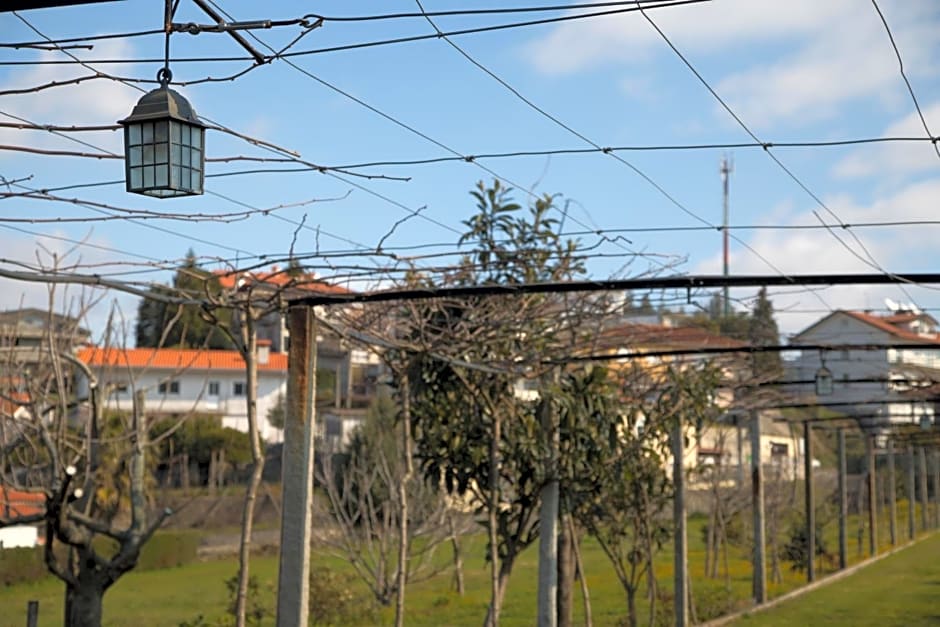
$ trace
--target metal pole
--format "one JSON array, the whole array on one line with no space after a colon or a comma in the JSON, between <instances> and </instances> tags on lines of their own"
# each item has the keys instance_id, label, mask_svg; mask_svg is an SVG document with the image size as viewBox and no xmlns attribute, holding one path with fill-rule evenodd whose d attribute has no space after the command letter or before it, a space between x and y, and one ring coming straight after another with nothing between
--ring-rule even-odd
<instances>
[{"instance_id":1,"label":"metal pole","mask_svg":"<svg viewBox=\"0 0 940 627\"><path fill-rule=\"evenodd\" d=\"M918 453L920 470L919 475L919 482L921 506L921 523L922 531L928 530L928 496L927 473L926 451L924 447L918 447Z\"/></svg>"},{"instance_id":2,"label":"metal pole","mask_svg":"<svg viewBox=\"0 0 940 627\"><path fill-rule=\"evenodd\" d=\"M887 489L889 504L890 539L892 546L897 546L897 516L895 462L894 440L889 439L887 460L888 466L888 489Z\"/></svg>"},{"instance_id":3,"label":"metal pole","mask_svg":"<svg viewBox=\"0 0 940 627\"><path fill-rule=\"evenodd\" d=\"M682 419L676 421L672 438L673 442L674 521L675 536L674 543L674 601L675 623L676 627L687 627L689 623L688 608L688 567L687 526L685 502L684 467L684 437Z\"/></svg>"},{"instance_id":4,"label":"metal pole","mask_svg":"<svg viewBox=\"0 0 940 627\"><path fill-rule=\"evenodd\" d=\"M815 526L814 490L813 479L813 466L812 427L810 421L804 421L804 465L805 499L806 532L807 542L807 581L812 583L815 579L815 553L816 549Z\"/></svg>"},{"instance_id":5,"label":"metal pole","mask_svg":"<svg viewBox=\"0 0 940 627\"><path fill-rule=\"evenodd\" d=\"M869 554L874 557L877 553L877 503L874 435L870 435L866 439L867 461L869 533Z\"/></svg>"},{"instance_id":6,"label":"metal pole","mask_svg":"<svg viewBox=\"0 0 940 627\"><path fill-rule=\"evenodd\" d=\"M27 627L38 627L39 600L29 600L27 607Z\"/></svg>"},{"instance_id":7,"label":"metal pole","mask_svg":"<svg viewBox=\"0 0 940 627\"><path fill-rule=\"evenodd\" d=\"M277 607L277 627L306 627L308 621L310 555L313 493L317 339L314 307L295 305L289 309L290 348L288 358L288 378L287 401L284 430L282 481L282 510Z\"/></svg>"},{"instance_id":8,"label":"metal pole","mask_svg":"<svg viewBox=\"0 0 940 627\"><path fill-rule=\"evenodd\" d=\"M742 420L743 416L738 413L735 417L737 454L737 461L738 465L737 472L737 485L739 490L743 489L745 482L744 447L744 440Z\"/></svg>"},{"instance_id":9,"label":"metal pole","mask_svg":"<svg viewBox=\"0 0 940 627\"><path fill-rule=\"evenodd\" d=\"M845 432L843 428L839 428L837 432L838 438L838 476L839 510L839 563L840 569L845 569L847 565L848 542L847 529L848 506L847 493L847 482L846 451Z\"/></svg>"},{"instance_id":10,"label":"metal pole","mask_svg":"<svg viewBox=\"0 0 940 627\"><path fill-rule=\"evenodd\" d=\"M720 167L723 189L723 276L728 277L729 271L729 180L732 169L726 157L723 156ZM723 288L723 313L726 318L730 316L730 299L729 288L726 284Z\"/></svg>"},{"instance_id":11,"label":"metal pole","mask_svg":"<svg viewBox=\"0 0 940 627\"><path fill-rule=\"evenodd\" d=\"M750 431L751 447L752 499L754 534L754 553L753 596L757 604L764 603L767 599L766 593L767 587L765 561L764 493L762 477L761 456L760 413L756 410L752 410Z\"/></svg>"},{"instance_id":12,"label":"metal pole","mask_svg":"<svg viewBox=\"0 0 940 627\"><path fill-rule=\"evenodd\" d=\"M547 446L546 462L550 472L550 478L541 490L539 559L538 566L538 612L537 623L539 627L555 627L557 623L557 589L559 494L559 485L555 466L557 457L556 453L558 446L558 431L555 424L551 399L543 389L541 404L541 423Z\"/></svg>"},{"instance_id":13,"label":"metal pole","mask_svg":"<svg viewBox=\"0 0 940 627\"><path fill-rule=\"evenodd\" d=\"M907 449L907 486L908 508L908 522L909 540L914 540L916 533L915 515L916 499L915 489L916 483L915 456L913 444L908 444Z\"/></svg>"}]
</instances>

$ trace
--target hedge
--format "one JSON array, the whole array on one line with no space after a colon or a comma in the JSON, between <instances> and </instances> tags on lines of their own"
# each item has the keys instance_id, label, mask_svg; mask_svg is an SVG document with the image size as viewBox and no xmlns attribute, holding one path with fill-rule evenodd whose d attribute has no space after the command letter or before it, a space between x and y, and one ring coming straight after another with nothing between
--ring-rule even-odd
<instances>
[{"instance_id":1,"label":"hedge","mask_svg":"<svg viewBox=\"0 0 940 627\"><path fill-rule=\"evenodd\" d=\"M142 571L177 567L197 561L197 551L201 538L197 532L187 531L167 531L157 533L144 545L135 570ZM0 586L7 586L38 581L50 575L45 565L42 547L0 549ZM102 555L111 556L117 547L112 541L100 537L95 542L96 548Z\"/></svg>"}]
</instances>

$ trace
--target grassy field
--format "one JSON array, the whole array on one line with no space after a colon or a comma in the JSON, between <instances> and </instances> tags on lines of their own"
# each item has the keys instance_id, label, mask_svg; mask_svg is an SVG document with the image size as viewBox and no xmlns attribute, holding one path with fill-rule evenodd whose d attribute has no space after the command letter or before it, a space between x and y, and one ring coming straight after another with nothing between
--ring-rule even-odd
<instances>
[{"instance_id":1,"label":"grassy field","mask_svg":"<svg viewBox=\"0 0 940 627\"><path fill-rule=\"evenodd\" d=\"M934 535L875 564L832 584L813 591L761 613L743 618L734 624L740 627L748 627L802 625L849 625L856 627L877 627L929 625L940 625L940 608L936 602L940 588L940 535Z\"/></svg>"},{"instance_id":2,"label":"grassy field","mask_svg":"<svg viewBox=\"0 0 940 627\"><path fill-rule=\"evenodd\" d=\"M225 614L228 596L224 582L237 571L234 559L204 562L171 569L126 574L106 595L104 606L106 626L173 627L202 615L212 622ZM454 593L450 571L408 587L407 624L422 627L481 625L488 601L488 568L483 559L485 541L481 535L467 540L465 571L467 593L461 597ZM747 607L750 590L751 567L742 549L731 549L729 556L730 582L726 590L724 576L717 580L703 579L704 559L700 518L690 521L690 568L693 578L692 584L700 619L720 607L726 610ZM582 548L586 579L589 585L595 626L616 625L625 616L624 594L602 550L592 541L586 540ZM40 600L40 626L61 625L63 585L51 578L38 583L0 589L0 627L24 625L27 600ZM530 625L535 614L537 575L537 547L532 547L519 558L507 591L502 624L508 627ZM252 572L258 577L260 603L273 609L278 566L276 557L256 557L252 560ZM664 605L670 605L672 550L668 545L661 553L655 569L665 596ZM768 587L772 598L800 586L805 576L782 566L783 582ZM931 560L925 560L927 567L911 572L910 579L935 586L940 582L940 566L930 573ZM314 562L348 573L349 566L335 557L314 554ZM874 593L872 598L896 604L895 580L879 576L883 583L891 580L892 596ZM575 584L576 624L583 624L583 609L580 592ZM391 608L383 608L372 623L391 624L393 615ZM837 546L834 526L828 525L824 531L831 551ZM940 539L930 539L931 555L940 558ZM353 592L365 599L369 594L363 586ZM859 560L853 543L849 554L852 562ZM887 532L880 534L882 547L887 544ZM804 624L824 624L814 620L802 620ZM757 624L797 624L788 621ZM828 569L821 564L817 569L823 573ZM882 572L880 563L872 572ZM641 617L646 606L641 604Z\"/></svg>"}]
</instances>

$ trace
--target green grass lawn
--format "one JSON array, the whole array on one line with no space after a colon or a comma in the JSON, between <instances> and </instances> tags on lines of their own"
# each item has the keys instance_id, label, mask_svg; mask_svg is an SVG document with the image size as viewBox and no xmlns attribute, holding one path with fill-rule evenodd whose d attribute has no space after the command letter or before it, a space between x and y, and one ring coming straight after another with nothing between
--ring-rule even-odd
<instances>
[{"instance_id":1,"label":"green grass lawn","mask_svg":"<svg viewBox=\"0 0 940 627\"><path fill-rule=\"evenodd\" d=\"M940 605L936 602L940 591L940 535L934 535L910 547L902 550L841 580L813 591L768 610L739 620L734 624L741 626L840 625L859 627L869 626L876 627L930 625L940 625Z\"/></svg>"},{"instance_id":2,"label":"green grass lawn","mask_svg":"<svg viewBox=\"0 0 940 627\"><path fill-rule=\"evenodd\" d=\"M104 605L105 626L175 627L202 614L211 622L225 615L228 598L225 581L237 572L235 559L198 563L170 569L128 573L106 594ZM482 534L465 539L465 576L467 592L462 598L453 591L452 572L446 571L426 581L411 584L408 589L406 625L422 627L481 625L488 602L488 566L484 561L485 540ZM725 580L704 580L704 550L701 531L702 519L690 520L689 559L699 617L721 605L726 610L748 606L752 568L742 548L729 550L730 593L725 592ZM625 614L625 596L604 553L594 541L586 538L582 547L585 573L590 591L595 626L616 625ZM27 600L40 600L40 626L61 625L63 585L51 577L42 582L0 589L0 627L24 625ZM533 625L537 590L537 547L533 546L518 559L509 586L502 616L505 627ZM259 602L273 609L278 568L276 557L253 557L252 572L259 582ZM940 537L928 541L931 552L924 568L909 573L910 579L920 582L919 587L940 585L940 561L931 562L940 555ZM663 604L671 605L672 548L665 546L656 564L657 578L667 597ZM782 565L783 582L768 586L772 598L802 585L805 576ZM325 564L338 571L350 572L350 566L338 558L314 552L314 564ZM903 607L895 590L895 578L876 576L891 584L891 593L872 594L870 598ZM576 624L583 624L583 606L577 582L574 590ZM392 624L393 609L383 607L374 623ZM825 529L830 550L838 550L831 524ZM357 596L369 598L365 586L355 582ZM449 557L449 547L442 547L438 557L445 562ZM852 563L859 560L852 544L849 549ZM823 624L813 620L801 620L802 624ZM647 606L641 600L640 611L643 617ZM871 572L880 573L882 564L874 566ZM759 624L798 624L787 621ZM887 534L882 532L882 546L887 543Z\"/></svg>"}]
</instances>

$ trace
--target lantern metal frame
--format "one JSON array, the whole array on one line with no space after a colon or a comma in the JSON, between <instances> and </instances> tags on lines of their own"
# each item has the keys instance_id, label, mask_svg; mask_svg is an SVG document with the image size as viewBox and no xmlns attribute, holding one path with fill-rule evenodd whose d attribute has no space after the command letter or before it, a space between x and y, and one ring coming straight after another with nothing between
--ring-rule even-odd
<instances>
[{"instance_id":1,"label":"lantern metal frame","mask_svg":"<svg viewBox=\"0 0 940 627\"><path fill-rule=\"evenodd\" d=\"M815 372L815 391L817 396L827 396L832 394L834 390L833 379L832 372L826 367L824 354L820 353L821 367Z\"/></svg>"},{"instance_id":2,"label":"lantern metal frame","mask_svg":"<svg viewBox=\"0 0 940 627\"><path fill-rule=\"evenodd\" d=\"M168 68L161 68L157 76L161 86L143 96L128 117L118 122L124 127L125 155L125 178L127 191L159 198L202 195L204 188L205 145L204 141L205 127L188 101L168 86L172 76Z\"/></svg>"}]
</instances>

